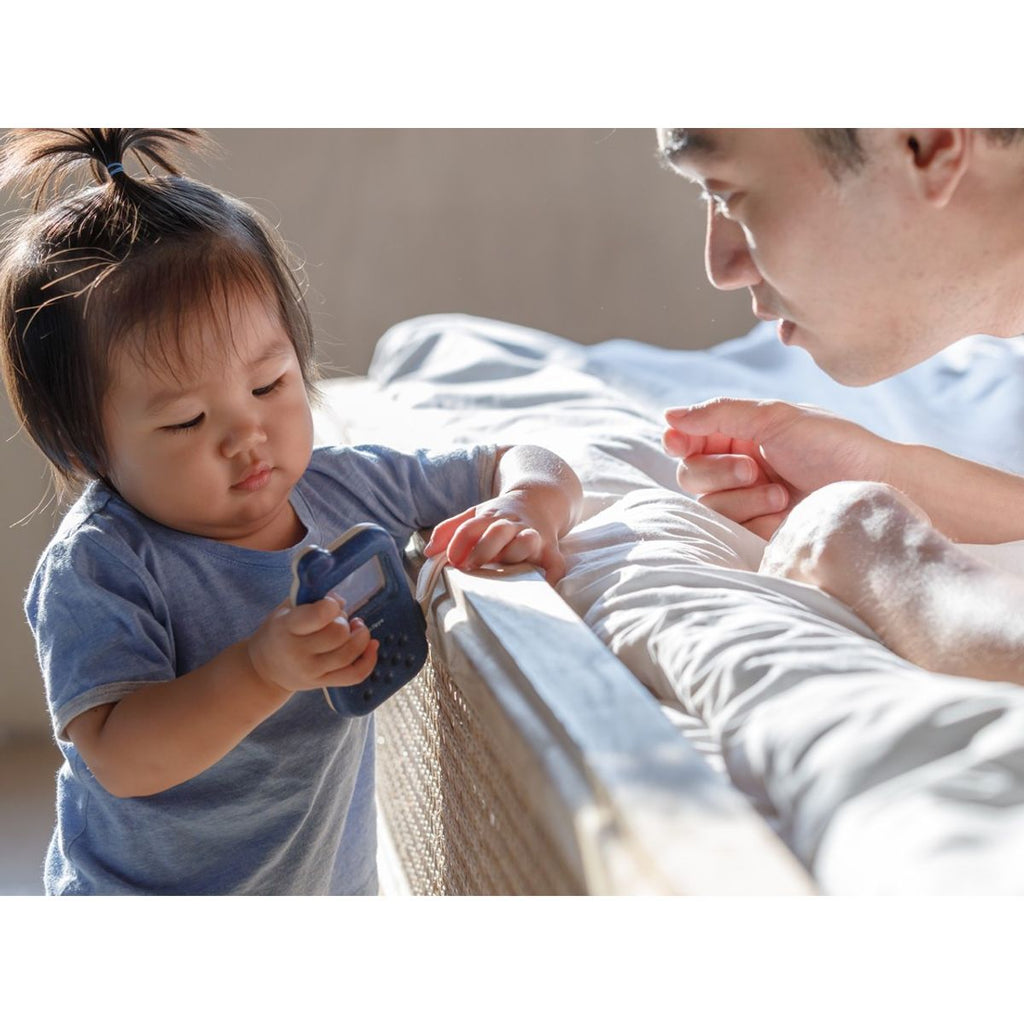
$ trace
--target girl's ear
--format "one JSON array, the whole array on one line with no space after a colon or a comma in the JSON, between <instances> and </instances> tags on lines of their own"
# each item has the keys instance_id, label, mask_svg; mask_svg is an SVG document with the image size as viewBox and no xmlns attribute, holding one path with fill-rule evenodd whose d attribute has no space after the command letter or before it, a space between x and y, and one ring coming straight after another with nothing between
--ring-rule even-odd
<instances>
[{"instance_id":1,"label":"girl's ear","mask_svg":"<svg viewBox=\"0 0 1024 1024\"><path fill-rule=\"evenodd\" d=\"M957 128L924 128L920 129L902 129L906 168L911 177L915 191L923 198L934 205L945 206L952 198L970 163L973 144L973 133L971 129Z\"/></svg>"}]
</instances>

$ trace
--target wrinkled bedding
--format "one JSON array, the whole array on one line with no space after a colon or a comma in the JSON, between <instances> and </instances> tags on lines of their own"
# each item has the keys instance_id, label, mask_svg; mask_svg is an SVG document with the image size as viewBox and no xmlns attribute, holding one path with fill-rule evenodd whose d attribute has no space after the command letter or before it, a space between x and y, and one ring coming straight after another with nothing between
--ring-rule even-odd
<instances>
[{"instance_id":1,"label":"wrinkled bedding","mask_svg":"<svg viewBox=\"0 0 1024 1024\"><path fill-rule=\"evenodd\" d=\"M666 351L628 340L584 346L529 328L455 315L420 318L394 326L379 342L358 409L349 408L345 388L328 383L318 429L336 438L358 420L358 437L407 448L482 440L543 443L573 463L585 485L585 517L566 540L569 570L558 588L564 598L764 816L829 894L1003 893L1024 891L1024 688L927 673L895 656L843 605L814 588L757 574L762 541L677 491L673 462L661 452L662 408L724 394L814 402L894 439L930 444L1022 473L1024 465L1024 429L1024 343L968 338L915 370L870 388L846 389L828 379L803 353L780 346L768 324L709 351ZM982 552L998 564L1020 560L1021 545L1003 545Z\"/></svg>"}]
</instances>

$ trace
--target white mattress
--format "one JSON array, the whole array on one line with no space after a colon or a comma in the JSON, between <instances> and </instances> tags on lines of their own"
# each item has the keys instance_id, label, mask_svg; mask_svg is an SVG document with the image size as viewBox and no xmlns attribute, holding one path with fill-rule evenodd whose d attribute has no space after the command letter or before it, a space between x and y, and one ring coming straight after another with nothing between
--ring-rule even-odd
<instances>
[{"instance_id":1,"label":"white mattress","mask_svg":"<svg viewBox=\"0 0 1024 1024\"><path fill-rule=\"evenodd\" d=\"M845 607L814 588L756 574L762 541L677 492L673 462L660 451L663 407L724 394L778 397L821 404L895 439L933 444L1023 473L1024 469L1024 343L968 338L928 364L870 389L846 389L826 378L803 353L780 346L768 324L734 342L703 352L667 351L624 340L585 347L531 329L463 316L438 316L400 323L380 341L354 417L350 389L330 381L318 420L320 436L370 440L406 448L482 440L543 443L576 466L586 489L585 517L566 542L570 569L558 589L573 608L663 703L667 712L769 820L827 893L1016 892L1024 890L1024 691L1017 686L934 675L896 658ZM986 554L999 562L1019 554L1019 546L998 546Z\"/></svg>"}]
</instances>

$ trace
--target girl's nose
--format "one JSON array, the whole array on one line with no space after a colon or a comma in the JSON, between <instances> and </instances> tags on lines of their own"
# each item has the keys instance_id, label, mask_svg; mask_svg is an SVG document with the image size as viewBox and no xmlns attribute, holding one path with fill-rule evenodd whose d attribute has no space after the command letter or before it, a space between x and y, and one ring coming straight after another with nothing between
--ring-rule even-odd
<instances>
[{"instance_id":1,"label":"girl's nose","mask_svg":"<svg viewBox=\"0 0 1024 1024\"><path fill-rule=\"evenodd\" d=\"M232 424L225 434L222 443L222 454L229 458L248 452L266 441L266 434L259 419L254 416L245 416L240 418Z\"/></svg>"},{"instance_id":2,"label":"girl's nose","mask_svg":"<svg viewBox=\"0 0 1024 1024\"><path fill-rule=\"evenodd\" d=\"M713 204L709 204L706 236L705 261L707 276L714 287L724 290L731 290L758 284L761 280L761 275L751 255L746 236L740 224L729 220L714 210Z\"/></svg>"}]
</instances>

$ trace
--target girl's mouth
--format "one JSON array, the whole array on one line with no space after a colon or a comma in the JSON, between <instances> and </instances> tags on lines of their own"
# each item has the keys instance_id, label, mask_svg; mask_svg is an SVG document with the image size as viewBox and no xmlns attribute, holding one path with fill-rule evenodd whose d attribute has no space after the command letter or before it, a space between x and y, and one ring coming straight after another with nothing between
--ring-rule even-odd
<instances>
[{"instance_id":1,"label":"girl's mouth","mask_svg":"<svg viewBox=\"0 0 1024 1024\"><path fill-rule=\"evenodd\" d=\"M233 485L233 489L251 492L262 489L269 482L272 472L272 468L262 462L254 466L240 481Z\"/></svg>"}]
</instances>

